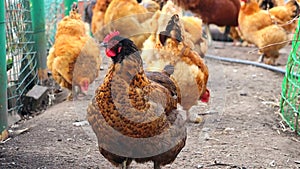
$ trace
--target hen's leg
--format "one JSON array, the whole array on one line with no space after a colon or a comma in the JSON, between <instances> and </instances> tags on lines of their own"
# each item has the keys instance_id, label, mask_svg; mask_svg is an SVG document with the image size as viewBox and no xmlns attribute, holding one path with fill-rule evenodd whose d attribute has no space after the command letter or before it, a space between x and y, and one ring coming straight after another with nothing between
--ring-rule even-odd
<instances>
[{"instance_id":1,"label":"hen's leg","mask_svg":"<svg viewBox=\"0 0 300 169\"><path fill-rule=\"evenodd\" d=\"M208 46L211 46L212 44L212 36L210 31L209 26L208 24L204 24L205 28L204 27L206 35L207 36Z\"/></svg>"},{"instance_id":2,"label":"hen's leg","mask_svg":"<svg viewBox=\"0 0 300 169\"><path fill-rule=\"evenodd\" d=\"M264 58L264 54L260 55L260 57L258 58L258 62L261 63L263 62Z\"/></svg>"},{"instance_id":3,"label":"hen's leg","mask_svg":"<svg viewBox=\"0 0 300 169\"><path fill-rule=\"evenodd\" d=\"M126 162L125 160L122 164L121 169L127 169Z\"/></svg>"},{"instance_id":4,"label":"hen's leg","mask_svg":"<svg viewBox=\"0 0 300 169\"><path fill-rule=\"evenodd\" d=\"M121 167L121 169L129 169L129 166L127 164L128 160L127 159L123 161Z\"/></svg>"},{"instance_id":5,"label":"hen's leg","mask_svg":"<svg viewBox=\"0 0 300 169\"><path fill-rule=\"evenodd\" d=\"M191 123L201 123L203 120L201 116L200 116L196 113L191 112L191 109L187 111L187 121Z\"/></svg>"},{"instance_id":6,"label":"hen's leg","mask_svg":"<svg viewBox=\"0 0 300 169\"><path fill-rule=\"evenodd\" d=\"M74 93L70 92L67 97L67 101L72 101L73 99L73 94Z\"/></svg>"},{"instance_id":7,"label":"hen's leg","mask_svg":"<svg viewBox=\"0 0 300 169\"><path fill-rule=\"evenodd\" d=\"M161 169L160 164L158 162L154 161L154 169Z\"/></svg>"}]
</instances>

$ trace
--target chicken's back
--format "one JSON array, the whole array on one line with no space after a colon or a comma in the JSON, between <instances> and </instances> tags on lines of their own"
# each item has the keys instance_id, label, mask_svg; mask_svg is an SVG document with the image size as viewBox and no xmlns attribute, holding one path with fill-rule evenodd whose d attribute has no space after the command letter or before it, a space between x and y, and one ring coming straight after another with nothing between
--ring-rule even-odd
<instances>
[{"instance_id":1,"label":"chicken's back","mask_svg":"<svg viewBox=\"0 0 300 169\"><path fill-rule=\"evenodd\" d=\"M145 87L140 90L138 86L143 85L143 74L137 75L130 85L118 77L118 73L112 71L119 69L115 67L110 67L109 72L106 76L103 83L95 93L95 97L88 108L87 118L97 136L100 152L114 165L119 166L126 158L129 162L133 159L138 162L155 161L162 165L170 163L174 160L185 144L186 136L186 129L184 125L184 121L176 109L177 102L175 98L169 97L168 89L153 81L146 81ZM167 93L166 97L162 96Z\"/></svg>"},{"instance_id":2,"label":"chicken's back","mask_svg":"<svg viewBox=\"0 0 300 169\"><path fill-rule=\"evenodd\" d=\"M280 25L282 25L285 30L290 33L293 33L295 30L297 25L297 21L299 20L295 19L299 16L300 11L300 7L297 1L295 0L290 0L284 5L278 6L273 8L269 10L270 14L276 18L276 22Z\"/></svg>"},{"instance_id":3,"label":"chicken's back","mask_svg":"<svg viewBox=\"0 0 300 169\"><path fill-rule=\"evenodd\" d=\"M105 13L109 4L112 0L97 0L97 1L93 9L93 15L91 23L91 29L93 34L95 34L99 31L101 30L104 25L104 19Z\"/></svg>"},{"instance_id":4,"label":"chicken's back","mask_svg":"<svg viewBox=\"0 0 300 169\"><path fill-rule=\"evenodd\" d=\"M219 26L238 26L238 17L240 6L240 0L221 0L223 1L217 0L198 0L194 1L184 0L174 0L175 3L187 10L189 10L196 14L200 16L204 23L211 24L215 24Z\"/></svg>"},{"instance_id":5,"label":"chicken's back","mask_svg":"<svg viewBox=\"0 0 300 169\"><path fill-rule=\"evenodd\" d=\"M72 14L74 15L64 17L58 24L58 25L55 38L56 38L62 35L78 36L82 36L86 34L86 30L85 23L81 20L81 16L78 14Z\"/></svg>"},{"instance_id":6,"label":"chicken's back","mask_svg":"<svg viewBox=\"0 0 300 169\"><path fill-rule=\"evenodd\" d=\"M143 43L150 35L150 31L149 24L148 20L152 17L153 13L149 13L146 8L142 6L135 0L112 0L108 7L104 17L105 31L101 34L106 34L112 31L117 30L119 31L121 35L125 37L129 37L138 47L139 48L141 48Z\"/></svg>"},{"instance_id":7,"label":"chicken's back","mask_svg":"<svg viewBox=\"0 0 300 169\"><path fill-rule=\"evenodd\" d=\"M256 2L252 0L252 2L251 3L244 6L243 5L239 14L239 27L244 39L253 43L252 37L253 32L257 31L271 25L273 25L273 21L268 12L264 10L261 10Z\"/></svg>"},{"instance_id":8,"label":"chicken's back","mask_svg":"<svg viewBox=\"0 0 300 169\"><path fill-rule=\"evenodd\" d=\"M257 45L261 53L264 53L266 57L270 57L275 58L275 59L279 57L279 50L284 47L288 44L288 36L286 32L283 28L276 25L272 25L255 32L255 33L251 35L255 37L252 38L254 44Z\"/></svg>"}]
</instances>

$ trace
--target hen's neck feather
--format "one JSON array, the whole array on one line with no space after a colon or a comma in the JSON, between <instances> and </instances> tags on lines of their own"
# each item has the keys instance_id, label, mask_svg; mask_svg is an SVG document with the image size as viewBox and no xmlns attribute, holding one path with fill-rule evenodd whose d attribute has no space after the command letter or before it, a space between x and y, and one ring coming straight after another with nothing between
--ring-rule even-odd
<instances>
[{"instance_id":1,"label":"hen's neck feather","mask_svg":"<svg viewBox=\"0 0 300 169\"><path fill-rule=\"evenodd\" d=\"M140 55L139 51L134 49L127 49L129 48L125 46L124 48L124 52L120 53L124 56L115 56L122 58L119 62L115 63L114 64L114 76L118 76L119 77L129 84L132 83L133 79L136 79L138 75L138 77L146 77L144 73L143 66L143 62ZM146 78L141 78L140 80L147 82L148 82L148 79ZM140 83L143 84L145 83Z\"/></svg>"}]
</instances>

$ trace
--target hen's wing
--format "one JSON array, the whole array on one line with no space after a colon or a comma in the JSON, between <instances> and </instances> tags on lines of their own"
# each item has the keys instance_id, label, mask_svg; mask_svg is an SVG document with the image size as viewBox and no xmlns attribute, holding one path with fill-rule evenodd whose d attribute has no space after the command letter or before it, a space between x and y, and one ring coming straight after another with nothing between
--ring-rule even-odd
<instances>
[{"instance_id":1,"label":"hen's wing","mask_svg":"<svg viewBox=\"0 0 300 169\"><path fill-rule=\"evenodd\" d=\"M170 91L173 98L178 100L178 103L181 103L181 99L180 90L178 85L175 80L170 77L170 74L168 77L167 73L156 72L152 72L148 71L149 72L145 72L147 77L148 78L153 81L157 83L158 83L166 88Z\"/></svg>"},{"instance_id":2,"label":"hen's wing","mask_svg":"<svg viewBox=\"0 0 300 169\"><path fill-rule=\"evenodd\" d=\"M177 100L172 97L170 91L158 83L149 81L150 83L142 81L146 78L143 74L136 75L130 84L124 82L124 79L118 78L113 71L115 67L111 67L110 72L106 77L103 84L97 90L92 103L88 108L88 120L97 136L100 149L107 154L108 152L122 157L139 158L146 160L150 160L150 158L163 153L171 149L178 154L184 144L186 137L186 130L184 126L184 122L176 110L177 104ZM118 160L111 160L116 163ZM140 85L145 86L140 89ZM145 85L140 83L148 83ZM113 157L108 155L106 156Z\"/></svg>"}]
</instances>

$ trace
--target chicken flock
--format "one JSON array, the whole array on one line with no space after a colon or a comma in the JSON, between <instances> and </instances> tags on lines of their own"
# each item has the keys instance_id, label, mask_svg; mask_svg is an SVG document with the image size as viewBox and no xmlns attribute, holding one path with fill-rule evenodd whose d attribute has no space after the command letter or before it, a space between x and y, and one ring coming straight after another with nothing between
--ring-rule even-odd
<instances>
[{"instance_id":1,"label":"chicken flock","mask_svg":"<svg viewBox=\"0 0 300 169\"><path fill-rule=\"evenodd\" d=\"M190 108L200 102L208 103L210 98L210 91L208 87L209 69L205 62L205 55L208 49L209 40L206 35L210 34L207 28L205 35L201 30L211 24L219 26L226 26L225 32L235 41L244 41L256 45L261 55L260 61L274 65L279 55L279 50L289 43L289 35L295 31L299 12L299 5L297 0L290 0L286 3L282 0L204 0L200 1L172 0L91 0L85 9L84 22L79 12L77 4L73 4L69 16L65 16L58 25L54 44L49 51L47 62L47 66L54 79L60 86L69 90L68 100L78 99L79 94L86 95L90 84L101 75L99 71L102 63L102 50L110 60L110 64L103 81L96 90L93 98L87 107L87 118L98 140L99 152L113 165L124 169L128 168L133 160L139 163L152 161L155 169L159 169L163 166L172 163L186 144L187 135L186 122L193 122L200 123L203 119L197 115L191 115ZM190 11L194 16L185 15L186 11Z\"/></svg>"}]
</instances>

